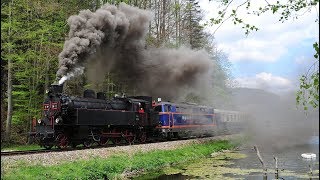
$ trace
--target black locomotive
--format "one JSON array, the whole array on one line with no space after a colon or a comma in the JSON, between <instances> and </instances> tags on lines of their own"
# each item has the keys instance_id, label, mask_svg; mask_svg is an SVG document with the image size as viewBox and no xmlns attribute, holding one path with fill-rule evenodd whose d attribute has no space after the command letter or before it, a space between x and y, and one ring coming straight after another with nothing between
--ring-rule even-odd
<instances>
[{"instance_id":1,"label":"black locomotive","mask_svg":"<svg viewBox=\"0 0 320 180\"><path fill-rule=\"evenodd\" d=\"M59 148L64 148L70 145L74 147L81 144L87 147L91 146L94 141L102 145L108 144L110 141L117 144L124 140L130 143L137 141L144 143L147 137L153 135L153 132L158 124L158 113L152 110L152 98L147 96L129 97L116 97L110 100L106 100L104 93L100 92L96 95L94 91L90 90L85 90L83 98L71 97L62 93L63 85L51 85L49 89L48 95L43 105L43 118L38 120L35 127L35 132L31 133L39 142L41 146L50 149L55 145Z\"/></svg>"}]
</instances>

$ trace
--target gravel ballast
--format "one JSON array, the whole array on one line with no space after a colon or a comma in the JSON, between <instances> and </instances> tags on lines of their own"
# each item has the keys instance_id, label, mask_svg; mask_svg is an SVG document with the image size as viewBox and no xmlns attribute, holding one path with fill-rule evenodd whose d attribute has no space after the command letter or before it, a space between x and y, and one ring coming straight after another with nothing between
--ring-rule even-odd
<instances>
[{"instance_id":1,"label":"gravel ballast","mask_svg":"<svg viewBox=\"0 0 320 180\"><path fill-rule=\"evenodd\" d=\"M21 155L9 156L5 156L1 158L1 163L2 171L5 171L6 169L14 167L16 163L23 162L29 165L35 164L48 166L49 165L55 165L61 163L79 160L87 160L95 157L106 158L112 155L124 153L133 154L139 152L145 152L155 150L170 150L183 147L181 146L197 143L202 143L213 140L228 140L235 136L233 135L227 135L225 136L209 137L205 138L174 141L163 142L144 144L111 147L88 149L58 152L53 152L34 154Z\"/></svg>"}]
</instances>

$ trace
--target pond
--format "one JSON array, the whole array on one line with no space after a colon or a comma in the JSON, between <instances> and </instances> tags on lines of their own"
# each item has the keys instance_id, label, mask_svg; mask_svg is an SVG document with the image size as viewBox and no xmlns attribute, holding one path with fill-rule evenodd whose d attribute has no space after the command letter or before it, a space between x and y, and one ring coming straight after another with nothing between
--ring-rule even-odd
<instances>
[{"instance_id":1,"label":"pond","mask_svg":"<svg viewBox=\"0 0 320 180\"><path fill-rule=\"evenodd\" d=\"M314 136L304 144L297 145L283 149L273 150L266 150L262 148L259 149L262 158L267 168L267 174L264 175L261 164L255 151L249 146L242 147L236 151L228 151L221 153L213 153L210 157L194 161L195 162L182 163L178 165L164 168L160 171L154 172L131 179L150 179L167 180L176 179L180 180L189 179L253 179L251 180L260 179L276 179L274 155L278 158L278 168L279 170L278 179L319 179L319 136ZM311 153L309 152L315 153L317 157L313 160L305 159L301 157L301 153Z\"/></svg>"}]
</instances>

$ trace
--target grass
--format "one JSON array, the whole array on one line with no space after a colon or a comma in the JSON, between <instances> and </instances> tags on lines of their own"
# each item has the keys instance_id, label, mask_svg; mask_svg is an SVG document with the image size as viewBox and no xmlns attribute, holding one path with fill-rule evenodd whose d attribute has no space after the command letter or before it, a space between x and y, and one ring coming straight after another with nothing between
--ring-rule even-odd
<instances>
[{"instance_id":1,"label":"grass","mask_svg":"<svg viewBox=\"0 0 320 180\"><path fill-rule=\"evenodd\" d=\"M36 144L32 144L28 145L13 145L1 147L1 151L8 151L10 150L15 151L19 151L34 150L43 149L43 148Z\"/></svg>"},{"instance_id":2,"label":"grass","mask_svg":"<svg viewBox=\"0 0 320 180\"><path fill-rule=\"evenodd\" d=\"M205 157L212 153L226 149L234 148L234 144L227 141L212 141L204 144L194 144L173 150L156 150L144 153L140 152L132 155L124 154L117 155L106 158L95 158L88 160L81 160L50 166L34 165L30 166L22 162L14 168L2 173L2 179L30 179L34 180L39 179L102 179L106 177L110 179L121 178L121 173L138 170L150 171L159 169L167 165L195 160L195 159Z\"/></svg>"}]
</instances>

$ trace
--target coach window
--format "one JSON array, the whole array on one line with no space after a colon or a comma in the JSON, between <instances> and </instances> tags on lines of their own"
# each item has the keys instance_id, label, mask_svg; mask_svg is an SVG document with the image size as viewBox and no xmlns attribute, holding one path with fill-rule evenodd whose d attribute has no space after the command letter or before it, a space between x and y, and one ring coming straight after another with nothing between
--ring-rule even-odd
<instances>
[{"instance_id":1,"label":"coach window","mask_svg":"<svg viewBox=\"0 0 320 180\"><path fill-rule=\"evenodd\" d=\"M171 112L171 105L164 105L164 112Z\"/></svg>"},{"instance_id":2,"label":"coach window","mask_svg":"<svg viewBox=\"0 0 320 180\"><path fill-rule=\"evenodd\" d=\"M163 112L168 112L168 107L169 106L165 105L164 104L163 109L164 107Z\"/></svg>"},{"instance_id":3,"label":"coach window","mask_svg":"<svg viewBox=\"0 0 320 180\"><path fill-rule=\"evenodd\" d=\"M197 108L193 108L192 111L194 113L199 113L200 111L200 109L196 107Z\"/></svg>"},{"instance_id":4,"label":"coach window","mask_svg":"<svg viewBox=\"0 0 320 180\"><path fill-rule=\"evenodd\" d=\"M138 111L139 109L139 105L140 104L136 103L134 105L134 111Z\"/></svg>"},{"instance_id":5,"label":"coach window","mask_svg":"<svg viewBox=\"0 0 320 180\"><path fill-rule=\"evenodd\" d=\"M168 107L168 112L171 112L171 105L167 105Z\"/></svg>"},{"instance_id":6,"label":"coach window","mask_svg":"<svg viewBox=\"0 0 320 180\"><path fill-rule=\"evenodd\" d=\"M187 113L188 112L186 107L181 107L181 108L180 112Z\"/></svg>"}]
</instances>

